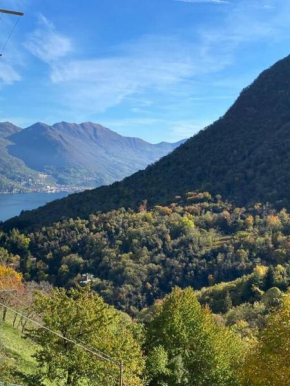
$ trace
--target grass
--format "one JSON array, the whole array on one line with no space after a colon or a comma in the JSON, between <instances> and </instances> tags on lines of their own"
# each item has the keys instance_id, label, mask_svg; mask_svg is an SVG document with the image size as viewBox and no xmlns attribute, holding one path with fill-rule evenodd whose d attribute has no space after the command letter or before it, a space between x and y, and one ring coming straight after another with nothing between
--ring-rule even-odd
<instances>
[{"instance_id":1,"label":"grass","mask_svg":"<svg viewBox=\"0 0 290 386\"><path fill-rule=\"evenodd\" d=\"M39 373L36 360L33 356L39 346L29 339L24 337L23 333L19 329L12 326L14 316L13 313L8 311L5 322L2 321L2 313L0 308L0 382L0 386L2 381L10 380L10 384L13 382L18 385L23 385L27 384L26 382L17 380L10 376L5 379L6 371L3 375L1 364L6 362L24 376L35 375ZM43 384L47 386L58 386L60 384L46 380ZM15 326L18 326L18 322L16 322ZM8 386L9 382L4 384ZM85 382L84 386L88 384ZM23 379L22 375L20 379Z\"/></svg>"},{"instance_id":2,"label":"grass","mask_svg":"<svg viewBox=\"0 0 290 386\"><path fill-rule=\"evenodd\" d=\"M2 312L0 311L0 366L2 366L0 373L0 381L11 380L16 384L26 384L21 382L19 382L12 376L8 368L16 369L17 373L21 373L25 376L37 374L37 362L33 356L37 349L37 345L30 340L25 338L20 330L12 326L14 315L8 311L5 322L2 321Z\"/></svg>"},{"instance_id":3,"label":"grass","mask_svg":"<svg viewBox=\"0 0 290 386\"><path fill-rule=\"evenodd\" d=\"M37 366L36 361L33 357L33 355L36 351L36 345L28 339L23 338L21 331L18 330L12 327L10 324L1 322L0 325L0 339L1 345L4 349L5 357L12 363L16 366L19 371L25 374L32 374L36 372Z\"/></svg>"},{"instance_id":4,"label":"grass","mask_svg":"<svg viewBox=\"0 0 290 386\"><path fill-rule=\"evenodd\" d=\"M7 362L17 370L17 373L21 373L25 376L31 375L35 375L39 373L36 360L33 356L36 352L38 347L34 342L29 339L24 337L23 333L19 329L12 326L14 315L13 313L8 311L6 317L6 321L2 322L2 313L0 308L0 381L0 386L1 386L1 381L6 380L1 371L1 363ZM60 386L55 383L47 381L43 382L47 386ZM25 381L17 381L13 379L16 385L26 385ZM29 328L33 326L28 323L27 328ZM15 325L18 326L18 320Z\"/></svg>"}]
</instances>

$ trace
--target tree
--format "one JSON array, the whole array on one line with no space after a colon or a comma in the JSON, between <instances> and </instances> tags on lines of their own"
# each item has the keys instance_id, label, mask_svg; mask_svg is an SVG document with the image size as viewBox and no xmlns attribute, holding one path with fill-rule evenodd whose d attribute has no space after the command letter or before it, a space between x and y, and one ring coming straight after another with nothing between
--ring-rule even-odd
<instances>
[{"instance_id":1,"label":"tree","mask_svg":"<svg viewBox=\"0 0 290 386\"><path fill-rule=\"evenodd\" d=\"M144 363L139 342L135 337L132 324L113 308L105 304L101 297L87 289L72 289L68 291L61 289L56 289L48 296L42 293L37 294L34 308L42 317L45 326L67 338L83 344L85 346L105 353L118 362L122 361L124 365L124 383L129 386L143 385L140 377L143 371ZM41 347L36 356L39 366L44 372L43 378L55 382L59 385L85 385L89 384L109 386L115 386L119 371L119 367L109 362L103 361L73 344L51 333L45 329L41 328L33 331L29 334Z\"/></svg>"},{"instance_id":2,"label":"tree","mask_svg":"<svg viewBox=\"0 0 290 386\"><path fill-rule=\"evenodd\" d=\"M216 325L209 310L202 308L197 300L193 290L189 288L183 290L175 288L156 309L155 314L148 327L146 343L146 351L148 355L147 368L149 375L150 385L166 385L175 386L179 385L202 386L230 386L239 384L238 374L239 362L243 353L243 346L239 338L224 327ZM152 367L159 371L152 372ZM155 359L156 366L153 365Z\"/></svg>"},{"instance_id":3,"label":"tree","mask_svg":"<svg viewBox=\"0 0 290 386\"><path fill-rule=\"evenodd\" d=\"M225 313L229 311L232 307L233 306L231 296L229 292L230 291L227 291L224 301L224 305L223 309L224 308L223 312Z\"/></svg>"},{"instance_id":4,"label":"tree","mask_svg":"<svg viewBox=\"0 0 290 386\"><path fill-rule=\"evenodd\" d=\"M277 307L278 307L282 304L283 300L282 296L283 296L281 291L276 287L272 287L264 294L262 298L262 302L264 303L267 309L271 309Z\"/></svg>"},{"instance_id":5,"label":"tree","mask_svg":"<svg viewBox=\"0 0 290 386\"><path fill-rule=\"evenodd\" d=\"M290 294L284 298L284 302L282 308L269 316L266 327L261 332L259 336L258 342L248 356L244 368L244 384L254 386L290 386Z\"/></svg>"},{"instance_id":6,"label":"tree","mask_svg":"<svg viewBox=\"0 0 290 386\"><path fill-rule=\"evenodd\" d=\"M245 224L247 229L252 229L254 224L254 217L251 215L247 216L247 217L245 221Z\"/></svg>"},{"instance_id":7,"label":"tree","mask_svg":"<svg viewBox=\"0 0 290 386\"><path fill-rule=\"evenodd\" d=\"M18 255L15 256L11 254L5 249L1 247L0 248L0 264L5 266L8 265L19 266L20 258Z\"/></svg>"},{"instance_id":8,"label":"tree","mask_svg":"<svg viewBox=\"0 0 290 386\"><path fill-rule=\"evenodd\" d=\"M22 276L20 273L16 272L13 268L0 265L0 290L11 290L9 289L21 290L23 289Z\"/></svg>"},{"instance_id":9,"label":"tree","mask_svg":"<svg viewBox=\"0 0 290 386\"><path fill-rule=\"evenodd\" d=\"M264 281L264 289L267 290L275 286L275 270L273 266L271 265L270 265L265 276Z\"/></svg>"}]
</instances>

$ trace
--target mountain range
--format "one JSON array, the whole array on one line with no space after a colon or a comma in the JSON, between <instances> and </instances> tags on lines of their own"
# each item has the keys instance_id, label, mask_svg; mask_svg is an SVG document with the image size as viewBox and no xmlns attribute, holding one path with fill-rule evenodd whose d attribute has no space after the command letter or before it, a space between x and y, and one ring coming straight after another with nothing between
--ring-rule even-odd
<instances>
[{"instance_id":1,"label":"mountain range","mask_svg":"<svg viewBox=\"0 0 290 386\"><path fill-rule=\"evenodd\" d=\"M7 226L29 227L47 224L69 217L86 217L91 213L98 211L106 211L121 207L138 208L146 199L148 207L173 202L175 197L191 190L206 191L232 201L239 205L249 205L259 201L264 203L269 202L278 207L290 207L290 55L265 71L248 87L242 91L236 102L223 117L187 141L170 154L154 164L122 181L78 194L71 195L64 199L49 204L37 210L25 213L7 223Z\"/></svg>"},{"instance_id":2,"label":"mountain range","mask_svg":"<svg viewBox=\"0 0 290 386\"><path fill-rule=\"evenodd\" d=\"M138 138L124 137L98 124L89 122L78 124L63 122L50 126L43 123L37 123L25 129L21 129L7 122L0 123L0 191L34 191L50 189L73 189L90 188L108 184L124 178L156 161L173 150L184 141L172 144L164 142L157 144L151 144Z\"/></svg>"}]
</instances>

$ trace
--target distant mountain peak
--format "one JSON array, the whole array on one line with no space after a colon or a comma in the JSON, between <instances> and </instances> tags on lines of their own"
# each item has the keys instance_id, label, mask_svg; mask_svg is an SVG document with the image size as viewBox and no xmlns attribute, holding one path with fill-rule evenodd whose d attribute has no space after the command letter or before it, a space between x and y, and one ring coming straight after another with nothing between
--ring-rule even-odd
<instances>
[{"instance_id":1,"label":"distant mountain peak","mask_svg":"<svg viewBox=\"0 0 290 386\"><path fill-rule=\"evenodd\" d=\"M240 205L251 205L256 202L265 203L269 202L280 208L290 208L290 58L289 55L262 73L250 86L244 89L237 100L224 116L191 138L171 153L142 171L136 173L120 182L91 191L78 194L47 206L34 212L23 215L10 224L34 224L41 225L51 223L62 218L77 217L86 217L91 213L124 207L138 208L145 199L149 207L156 205L166 205L175 201L175 197L190 191L209 191L213 196L217 194Z\"/></svg>"},{"instance_id":2,"label":"distant mountain peak","mask_svg":"<svg viewBox=\"0 0 290 386\"><path fill-rule=\"evenodd\" d=\"M117 133L96 123L90 122L85 122L78 124L61 121L50 126L42 122L38 122L24 129L19 129L8 123L0 124L0 137L8 136L9 142L2 139L0 150L4 149L7 162L3 167L2 177L0 176L0 192L1 190L1 180L5 175L5 168L10 170L8 164L16 160L29 169L29 176L32 172L41 173L47 176L58 185L76 188L81 187L94 187L108 184L121 179L139 170L156 161L173 150L177 146L173 144L166 144L162 146L153 145L137 138L124 137ZM9 173L9 179L13 178L13 174ZM15 179L17 179L17 170L15 170ZM21 182L26 187L26 183ZM29 177L27 180L29 185Z\"/></svg>"},{"instance_id":3,"label":"distant mountain peak","mask_svg":"<svg viewBox=\"0 0 290 386\"><path fill-rule=\"evenodd\" d=\"M40 130L47 130L51 128L51 126L45 123L41 122L37 122L28 127L22 130L24 133L24 131L28 132Z\"/></svg>"},{"instance_id":4,"label":"distant mountain peak","mask_svg":"<svg viewBox=\"0 0 290 386\"><path fill-rule=\"evenodd\" d=\"M8 137L13 134L19 132L21 129L13 124L9 122L0 122L0 137L4 138Z\"/></svg>"}]
</instances>

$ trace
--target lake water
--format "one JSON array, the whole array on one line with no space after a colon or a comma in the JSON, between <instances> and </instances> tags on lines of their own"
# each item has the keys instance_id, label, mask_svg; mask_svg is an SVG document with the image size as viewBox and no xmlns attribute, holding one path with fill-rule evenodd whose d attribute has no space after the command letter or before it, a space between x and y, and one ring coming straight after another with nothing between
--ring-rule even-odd
<instances>
[{"instance_id":1,"label":"lake water","mask_svg":"<svg viewBox=\"0 0 290 386\"><path fill-rule=\"evenodd\" d=\"M19 215L22 210L29 210L37 208L44 205L48 202L65 197L70 193L64 192L60 192L58 193L38 193L16 194L0 194L0 221L4 221L12 217Z\"/></svg>"}]
</instances>

